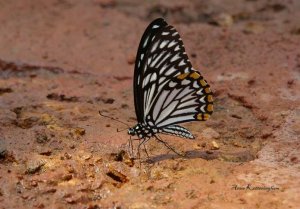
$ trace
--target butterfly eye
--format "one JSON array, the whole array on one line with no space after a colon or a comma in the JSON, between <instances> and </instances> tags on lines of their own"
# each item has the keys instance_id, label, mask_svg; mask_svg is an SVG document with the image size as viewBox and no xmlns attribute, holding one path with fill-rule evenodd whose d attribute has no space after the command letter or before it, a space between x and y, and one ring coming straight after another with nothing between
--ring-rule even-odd
<instances>
[{"instance_id":1,"label":"butterfly eye","mask_svg":"<svg viewBox=\"0 0 300 209\"><path fill-rule=\"evenodd\" d=\"M128 133L129 135L134 136L135 134L135 130L133 128L129 128L131 129L128 129Z\"/></svg>"}]
</instances>

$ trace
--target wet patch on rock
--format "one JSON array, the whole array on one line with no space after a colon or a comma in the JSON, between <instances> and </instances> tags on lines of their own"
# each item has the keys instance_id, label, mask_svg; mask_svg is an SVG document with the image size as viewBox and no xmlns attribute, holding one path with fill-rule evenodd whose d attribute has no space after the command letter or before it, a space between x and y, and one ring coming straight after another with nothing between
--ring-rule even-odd
<instances>
[{"instance_id":1,"label":"wet patch on rock","mask_svg":"<svg viewBox=\"0 0 300 209\"><path fill-rule=\"evenodd\" d=\"M78 102L79 100L79 98L74 96L67 97L66 95L62 94L50 93L52 94L48 94L47 97L47 99L60 101L65 102Z\"/></svg>"},{"instance_id":2,"label":"wet patch on rock","mask_svg":"<svg viewBox=\"0 0 300 209\"><path fill-rule=\"evenodd\" d=\"M297 1L271 2L266 0L256 1L166 1L162 2L148 1L141 4L136 1L94 0L85 4L75 1L63 0L35 1L25 0L16 2L2 1L0 9L1 30L0 39L0 93L0 208L46 208L50 205L55 208L200 208L225 208L283 208L297 208L299 204L299 144L296 139L299 134L298 115L299 99L298 95L299 81L299 5ZM128 137L126 131L116 131L127 128L123 124L98 116L98 110L103 110L107 115L112 116L133 126L136 122L132 84L136 47L147 24L153 19L161 16L178 29L194 68L200 70L214 92L214 113L208 121L182 124L195 135L195 140L187 140L172 136L160 136L180 153L185 153L184 157L177 155L161 144L151 139L141 149L141 159L130 159L125 147ZM278 191L235 191L231 185L248 185L259 186L278 186ZM134 144L138 145L139 141L134 139Z\"/></svg>"},{"instance_id":3,"label":"wet patch on rock","mask_svg":"<svg viewBox=\"0 0 300 209\"><path fill-rule=\"evenodd\" d=\"M4 94L13 92L14 91L10 88L0 88L0 96Z\"/></svg>"},{"instance_id":4,"label":"wet patch on rock","mask_svg":"<svg viewBox=\"0 0 300 209\"><path fill-rule=\"evenodd\" d=\"M65 72L60 68L56 67L40 66L33 65L22 63L11 62L0 59L0 68L1 72L0 74L0 78L19 77L35 77L37 74L42 73L46 75L50 73L51 74L57 74Z\"/></svg>"}]
</instances>

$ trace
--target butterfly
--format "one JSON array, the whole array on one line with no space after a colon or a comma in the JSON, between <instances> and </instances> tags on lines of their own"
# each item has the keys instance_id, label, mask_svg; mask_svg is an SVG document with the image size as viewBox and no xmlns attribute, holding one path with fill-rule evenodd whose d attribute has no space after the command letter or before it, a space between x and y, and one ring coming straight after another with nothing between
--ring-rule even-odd
<instances>
[{"instance_id":1,"label":"butterfly","mask_svg":"<svg viewBox=\"0 0 300 209\"><path fill-rule=\"evenodd\" d=\"M149 24L142 37L138 49L135 64L133 84L134 92L134 102L136 115L138 123L133 127L128 129L128 135L136 136L144 143L153 137L161 141L158 137L158 133L169 134L189 139L195 139L190 131L185 128L178 125L180 123L195 121L204 121L208 119L213 111L213 99L212 92L207 82L200 73L193 68L187 55L181 38L175 28L167 23L164 19L158 18Z\"/></svg>"}]
</instances>

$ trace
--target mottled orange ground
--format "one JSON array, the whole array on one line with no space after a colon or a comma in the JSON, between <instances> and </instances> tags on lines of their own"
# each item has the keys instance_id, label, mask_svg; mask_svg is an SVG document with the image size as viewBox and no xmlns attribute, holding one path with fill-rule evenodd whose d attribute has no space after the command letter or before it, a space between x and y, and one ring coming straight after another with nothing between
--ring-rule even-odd
<instances>
[{"instance_id":1,"label":"mottled orange ground","mask_svg":"<svg viewBox=\"0 0 300 209\"><path fill-rule=\"evenodd\" d=\"M115 0L46 0L0 0L0 204L0 208L128 208L132 209L153 208L273 208L300 208L300 144L299 140L300 130L300 47L300 2L296 0L272 1L265 0L187 1L159 1ZM126 131L118 132L124 125L98 115L98 109L133 126L136 122L133 101L132 81L135 55L142 33L151 20L161 16L177 28L184 42L186 50L195 69L199 69L211 86L215 96L215 112L208 122L196 122L184 125L197 137L194 141L168 136L162 137L178 150L186 153L186 158L179 157L153 140L146 145L151 158L146 162L132 161L120 150L127 150L126 144L128 139Z\"/></svg>"}]
</instances>

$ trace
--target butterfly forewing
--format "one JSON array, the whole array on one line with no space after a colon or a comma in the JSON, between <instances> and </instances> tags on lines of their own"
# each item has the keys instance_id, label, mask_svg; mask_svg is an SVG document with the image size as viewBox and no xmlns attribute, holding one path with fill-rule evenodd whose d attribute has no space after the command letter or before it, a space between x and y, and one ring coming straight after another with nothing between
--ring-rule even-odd
<instances>
[{"instance_id":1,"label":"butterfly forewing","mask_svg":"<svg viewBox=\"0 0 300 209\"><path fill-rule=\"evenodd\" d=\"M144 100L143 107L145 115L149 115L151 109L166 86L170 85L174 85L174 83L170 83L172 78L174 78L180 74L190 72L191 70L191 65L185 52L183 44L179 35L177 31L173 27L168 25L161 30L157 32L150 45L146 55L146 61L144 67L143 65L144 79L142 85L143 96Z\"/></svg>"},{"instance_id":2,"label":"butterfly forewing","mask_svg":"<svg viewBox=\"0 0 300 209\"><path fill-rule=\"evenodd\" d=\"M136 110L138 121L159 129L167 133L178 132L181 137L192 138L192 136L185 128L181 133L178 127L173 124L199 120L206 120L213 111L213 105L212 94L209 86L200 73L194 70L185 51L183 43L177 31L171 26L161 19L152 22L148 27L141 41L137 58L135 72L135 98ZM153 30L153 24L157 26ZM141 48L141 44L145 46L145 48ZM140 112L141 116L138 115Z\"/></svg>"},{"instance_id":3,"label":"butterfly forewing","mask_svg":"<svg viewBox=\"0 0 300 209\"><path fill-rule=\"evenodd\" d=\"M168 24L162 19L160 18L155 20L147 27L141 39L138 49L136 57L134 75L134 83L133 81L134 87L134 98L135 108L137 119L140 123L144 119L143 100L144 100L143 95L141 83L144 79L144 72L142 67L145 66L145 62L147 59L146 54L152 42L153 36L154 38L157 33L157 32L166 26Z\"/></svg>"}]
</instances>

